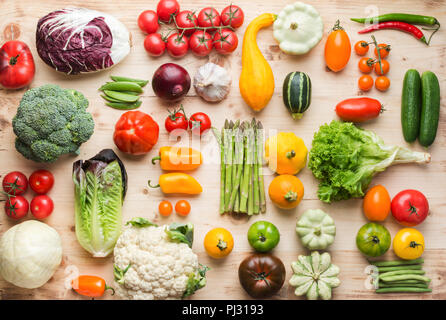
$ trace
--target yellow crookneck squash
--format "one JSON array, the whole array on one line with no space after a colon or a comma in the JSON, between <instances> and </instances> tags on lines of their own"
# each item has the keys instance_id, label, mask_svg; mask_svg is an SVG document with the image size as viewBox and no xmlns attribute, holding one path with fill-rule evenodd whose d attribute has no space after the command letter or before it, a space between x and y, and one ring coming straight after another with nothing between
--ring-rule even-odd
<instances>
[{"instance_id":1,"label":"yellow crookneck squash","mask_svg":"<svg viewBox=\"0 0 446 320\"><path fill-rule=\"evenodd\" d=\"M262 54L257 44L256 36L259 30L272 25L278 16L270 13L264 13L254 19L248 26L244 35L242 53L242 70L239 82L240 91L242 96L245 101L253 110L258 111L262 110L269 103L274 91L274 79L272 69Z\"/></svg>"}]
</instances>

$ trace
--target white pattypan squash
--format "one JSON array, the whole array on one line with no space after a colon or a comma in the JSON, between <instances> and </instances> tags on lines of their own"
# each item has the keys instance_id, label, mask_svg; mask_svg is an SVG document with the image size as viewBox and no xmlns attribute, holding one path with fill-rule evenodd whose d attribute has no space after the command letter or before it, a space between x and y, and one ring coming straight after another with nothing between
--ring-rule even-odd
<instances>
[{"instance_id":1,"label":"white pattypan squash","mask_svg":"<svg viewBox=\"0 0 446 320\"><path fill-rule=\"evenodd\" d=\"M298 221L296 227L296 231L301 240L302 244L307 248L311 250L320 250L325 249L334 242L334 238L336 234L336 228L333 219L326 213L319 209L314 210L306 210Z\"/></svg>"},{"instance_id":2,"label":"white pattypan squash","mask_svg":"<svg viewBox=\"0 0 446 320\"><path fill-rule=\"evenodd\" d=\"M318 12L313 6L300 2L296 2L296 3L288 5L279 13L273 27L274 31L273 36L279 43L280 49L286 53L294 55L298 55L305 54L318 44L322 37L323 33L323 22Z\"/></svg>"},{"instance_id":3,"label":"white pattypan squash","mask_svg":"<svg viewBox=\"0 0 446 320\"><path fill-rule=\"evenodd\" d=\"M326 300L332 299L332 288L338 287L340 285L340 281L337 277L340 271L336 265L331 264L331 256L327 253L323 253L321 256L318 251L313 251L310 256L299 256L298 261L292 262L291 266L294 273L289 282L291 286L296 287L295 294L298 296L306 295L309 300L315 300L319 298Z\"/></svg>"}]
</instances>

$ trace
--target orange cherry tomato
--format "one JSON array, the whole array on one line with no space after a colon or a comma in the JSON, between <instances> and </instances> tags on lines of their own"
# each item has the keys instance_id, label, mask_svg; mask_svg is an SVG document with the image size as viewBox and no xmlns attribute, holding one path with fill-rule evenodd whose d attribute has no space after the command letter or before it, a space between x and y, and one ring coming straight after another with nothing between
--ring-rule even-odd
<instances>
[{"instance_id":1,"label":"orange cherry tomato","mask_svg":"<svg viewBox=\"0 0 446 320\"><path fill-rule=\"evenodd\" d=\"M335 72L341 71L347 64L350 58L351 52L351 45L350 40L347 34L344 30L339 24L339 20L338 20L329 35L325 44L325 60L327 67L331 70Z\"/></svg>"},{"instance_id":2,"label":"orange cherry tomato","mask_svg":"<svg viewBox=\"0 0 446 320\"><path fill-rule=\"evenodd\" d=\"M159 213L163 216L168 216L172 213L173 209L173 208L172 204L168 201L164 200L159 203Z\"/></svg>"},{"instance_id":3,"label":"orange cherry tomato","mask_svg":"<svg viewBox=\"0 0 446 320\"><path fill-rule=\"evenodd\" d=\"M189 202L185 200L181 200L176 203L175 208L176 213L182 216L186 216L190 213L191 209L191 206Z\"/></svg>"},{"instance_id":4,"label":"orange cherry tomato","mask_svg":"<svg viewBox=\"0 0 446 320\"><path fill-rule=\"evenodd\" d=\"M364 57L359 60L358 65L359 70L363 73L370 73L373 69L373 67L376 62L377 61L371 58Z\"/></svg>"},{"instance_id":5,"label":"orange cherry tomato","mask_svg":"<svg viewBox=\"0 0 446 320\"><path fill-rule=\"evenodd\" d=\"M382 59L387 57L389 54L391 49L390 45L389 45L382 43L383 44L378 44L378 46L380 49L380 55ZM376 48L375 47L374 52L375 56L378 57L378 53Z\"/></svg>"},{"instance_id":6,"label":"orange cherry tomato","mask_svg":"<svg viewBox=\"0 0 446 320\"><path fill-rule=\"evenodd\" d=\"M385 187L378 185L371 188L366 194L363 201L363 208L364 214L368 220L373 221L384 221L390 213L391 207L391 199L389 194Z\"/></svg>"},{"instance_id":7,"label":"orange cherry tomato","mask_svg":"<svg viewBox=\"0 0 446 320\"><path fill-rule=\"evenodd\" d=\"M104 295L105 290L112 290L112 296L115 292L112 287L107 286L105 280L97 276L81 275L72 281L72 288L79 294L84 296L93 297L100 297Z\"/></svg>"},{"instance_id":8,"label":"orange cherry tomato","mask_svg":"<svg viewBox=\"0 0 446 320\"><path fill-rule=\"evenodd\" d=\"M380 76L376 78L375 83L375 87L380 91L386 91L390 86L390 80L385 76Z\"/></svg>"},{"instance_id":9,"label":"orange cherry tomato","mask_svg":"<svg viewBox=\"0 0 446 320\"><path fill-rule=\"evenodd\" d=\"M381 73L381 68L379 62L376 62L374 69L375 69L375 73L380 76L383 75L387 74L389 70L390 66L387 60L382 59L381 61L383 73Z\"/></svg>"},{"instance_id":10,"label":"orange cherry tomato","mask_svg":"<svg viewBox=\"0 0 446 320\"><path fill-rule=\"evenodd\" d=\"M365 41L361 40L362 41L359 41L355 44L354 49L357 55L363 56L368 52L369 48L369 44Z\"/></svg>"},{"instance_id":11,"label":"orange cherry tomato","mask_svg":"<svg viewBox=\"0 0 446 320\"><path fill-rule=\"evenodd\" d=\"M365 91L369 91L373 86L373 78L369 75L362 75L358 80L358 86L360 90Z\"/></svg>"}]
</instances>

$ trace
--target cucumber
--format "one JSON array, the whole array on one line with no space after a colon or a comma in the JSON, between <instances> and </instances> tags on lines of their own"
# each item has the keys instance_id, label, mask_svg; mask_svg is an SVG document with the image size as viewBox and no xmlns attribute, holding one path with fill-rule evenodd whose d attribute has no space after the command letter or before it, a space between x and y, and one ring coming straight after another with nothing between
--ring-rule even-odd
<instances>
[{"instance_id":1,"label":"cucumber","mask_svg":"<svg viewBox=\"0 0 446 320\"><path fill-rule=\"evenodd\" d=\"M404 139L408 142L414 142L417 138L419 134L421 111L421 78L419 72L413 69L409 69L406 73L404 78L402 91L401 114L401 121Z\"/></svg>"},{"instance_id":2,"label":"cucumber","mask_svg":"<svg viewBox=\"0 0 446 320\"><path fill-rule=\"evenodd\" d=\"M430 71L427 71L422 74L421 78L422 100L421 115L419 139L420 144L425 147L429 147L434 142L436 135L439 121L440 103L440 88L438 79L434 73Z\"/></svg>"}]
</instances>

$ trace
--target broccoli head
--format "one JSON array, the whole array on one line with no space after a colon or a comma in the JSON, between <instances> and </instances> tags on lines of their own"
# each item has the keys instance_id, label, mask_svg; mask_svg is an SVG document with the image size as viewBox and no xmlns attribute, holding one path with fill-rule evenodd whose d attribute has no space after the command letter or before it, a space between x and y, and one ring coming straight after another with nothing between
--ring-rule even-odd
<instances>
[{"instance_id":1,"label":"broccoli head","mask_svg":"<svg viewBox=\"0 0 446 320\"><path fill-rule=\"evenodd\" d=\"M86 111L88 105L88 101L83 94L75 90L67 89L63 89L56 85L47 84L43 86L31 89L24 94L12 123L14 132L17 136L15 144L17 151L21 153L24 157L37 162L52 162L58 159L59 156L69 153L78 153L80 145L89 140L94 130L94 123L92 115Z\"/></svg>"}]
</instances>

